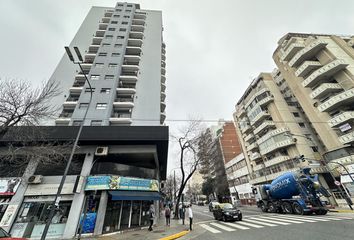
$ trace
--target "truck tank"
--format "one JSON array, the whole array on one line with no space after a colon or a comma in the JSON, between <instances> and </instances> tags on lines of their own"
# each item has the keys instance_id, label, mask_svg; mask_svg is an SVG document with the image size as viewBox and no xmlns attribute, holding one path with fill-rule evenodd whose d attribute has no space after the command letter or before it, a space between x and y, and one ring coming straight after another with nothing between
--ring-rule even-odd
<instances>
[{"instance_id":1,"label":"truck tank","mask_svg":"<svg viewBox=\"0 0 354 240\"><path fill-rule=\"evenodd\" d=\"M269 191L269 195L274 199L290 199L294 196L299 195L299 191L297 185L297 174L292 172L288 172L278 177L271 182L271 184L266 185L266 189L270 190Z\"/></svg>"}]
</instances>

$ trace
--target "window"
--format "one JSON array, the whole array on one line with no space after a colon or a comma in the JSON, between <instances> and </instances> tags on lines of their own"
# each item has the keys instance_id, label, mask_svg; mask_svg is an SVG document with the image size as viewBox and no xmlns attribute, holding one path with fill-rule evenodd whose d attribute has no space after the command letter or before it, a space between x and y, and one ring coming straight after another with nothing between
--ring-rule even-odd
<instances>
[{"instance_id":1,"label":"window","mask_svg":"<svg viewBox=\"0 0 354 240\"><path fill-rule=\"evenodd\" d=\"M96 108L97 109L102 110L107 108L107 103L97 103Z\"/></svg>"},{"instance_id":2,"label":"window","mask_svg":"<svg viewBox=\"0 0 354 240\"><path fill-rule=\"evenodd\" d=\"M116 57L120 56L120 53L112 53L111 55L112 57Z\"/></svg>"},{"instance_id":3,"label":"window","mask_svg":"<svg viewBox=\"0 0 354 240\"><path fill-rule=\"evenodd\" d=\"M315 146L313 146L311 147L313 152L318 152L318 148Z\"/></svg>"},{"instance_id":4,"label":"window","mask_svg":"<svg viewBox=\"0 0 354 240\"><path fill-rule=\"evenodd\" d=\"M118 24L118 21L111 21L111 24Z\"/></svg>"},{"instance_id":5,"label":"window","mask_svg":"<svg viewBox=\"0 0 354 240\"><path fill-rule=\"evenodd\" d=\"M100 56L107 56L107 53L105 52L101 52L97 55Z\"/></svg>"},{"instance_id":6,"label":"window","mask_svg":"<svg viewBox=\"0 0 354 240\"><path fill-rule=\"evenodd\" d=\"M100 92L101 93L109 94L111 90L111 88L102 88Z\"/></svg>"},{"instance_id":7,"label":"window","mask_svg":"<svg viewBox=\"0 0 354 240\"><path fill-rule=\"evenodd\" d=\"M119 64L111 63L107 66L110 68L116 68L118 65Z\"/></svg>"},{"instance_id":8,"label":"window","mask_svg":"<svg viewBox=\"0 0 354 240\"><path fill-rule=\"evenodd\" d=\"M122 32L126 32L126 28L120 28L119 31Z\"/></svg>"},{"instance_id":9,"label":"window","mask_svg":"<svg viewBox=\"0 0 354 240\"><path fill-rule=\"evenodd\" d=\"M108 39L113 39L113 35L106 35L105 38Z\"/></svg>"},{"instance_id":10,"label":"window","mask_svg":"<svg viewBox=\"0 0 354 240\"><path fill-rule=\"evenodd\" d=\"M100 76L101 75L91 75L90 79L93 80L99 80Z\"/></svg>"},{"instance_id":11,"label":"window","mask_svg":"<svg viewBox=\"0 0 354 240\"><path fill-rule=\"evenodd\" d=\"M124 18L130 18L130 16L126 15L125 14Z\"/></svg>"},{"instance_id":12,"label":"window","mask_svg":"<svg viewBox=\"0 0 354 240\"><path fill-rule=\"evenodd\" d=\"M132 7L132 4L128 4L127 7Z\"/></svg>"},{"instance_id":13,"label":"window","mask_svg":"<svg viewBox=\"0 0 354 240\"><path fill-rule=\"evenodd\" d=\"M130 12L132 11L128 9L126 10L124 11L126 12Z\"/></svg>"},{"instance_id":14,"label":"window","mask_svg":"<svg viewBox=\"0 0 354 240\"><path fill-rule=\"evenodd\" d=\"M80 103L79 108L80 109L87 108L88 107L88 103Z\"/></svg>"},{"instance_id":15,"label":"window","mask_svg":"<svg viewBox=\"0 0 354 240\"><path fill-rule=\"evenodd\" d=\"M117 39L124 39L124 36L120 36L122 35L118 36L117 35Z\"/></svg>"},{"instance_id":16,"label":"window","mask_svg":"<svg viewBox=\"0 0 354 240\"><path fill-rule=\"evenodd\" d=\"M121 12L123 10L121 9L116 9L117 12Z\"/></svg>"},{"instance_id":17,"label":"window","mask_svg":"<svg viewBox=\"0 0 354 240\"><path fill-rule=\"evenodd\" d=\"M91 126L101 126L102 124L102 120L92 120L91 122Z\"/></svg>"},{"instance_id":18,"label":"window","mask_svg":"<svg viewBox=\"0 0 354 240\"><path fill-rule=\"evenodd\" d=\"M108 28L108 31L115 31L117 29L113 28Z\"/></svg>"},{"instance_id":19,"label":"window","mask_svg":"<svg viewBox=\"0 0 354 240\"><path fill-rule=\"evenodd\" d=\"M114 47L117 48L121 48L122 46L122 44L115 44Z\"/></svg>"},{"instance_id":20,"label":"window","mask_svg":"<svg viewBox=\"0 0 354 240\"><path fill-rule=\"evenodd\" d=\"M97 68L103 68L104 66L104 64L102 63L96 63L95 66Z\"/></svg>"},{"instance_id":21,"label":"window","mask_svg":"<svg viewBox=\"0 0 354 240\"><path fill-rule=\"evenodd\" d=\"M114 75L105 75L105 80L113 80L114 79Z\"/></svg>"},{"instance_id":22,"label":"window","mask_svg":"<svg viewBox=\"0 0 354 240\"><path fill-rule=\"evenodd\" d=\"M102 46L110 46L110 44L108 43L103 43Z\"/></svg>"},{"instance_id":23,"label":"window","mask_svg":"<svg viewBox=\"0 0 354 240\"><path fill-rule=\"evenodd\" d=\"M95 92L95 88L85 88L85 92L87 93L91 92Z\"/></svg>"},{"instance_id":24,"label":"window","mask_svg":"<svg viewBox=\"0 0 354 240\"><path fill-rule=\"evenodd\" d=\"M127 25L129 23L125 21L124 22L123 20L122 25Z\"/></svg>"},{"instance_id":25,"label":"window","mask_svg":"<svg viewBox=\"0 0 354 240\"><path fill-rule=\"evenodd\" d=\"M114 18L119 18L121 16L119 15L113 15Z\"/></svg>"},{"instance_id":26,"label":"window","mask_svg":"<svg viewBox=\"0 0 354 240\"><path fill-rule=\"evenodd\" d=\"M119 7L123 7L123 4L118 4Z\"/></svg>"},{"instance_id":27,"label":"window","mask_svg":"<svg viewBox=\"0 0 354 240\"><path fill-rule=\"evenodd\" d=\"M82 120L77 120L73 121L73 126L80 126L82 122Z\"/></svg>"},{"instance_id":28,"label":"window","mask_svg":"<svg viewBox=\"0 0 354 240\"><path fill-rule=\"evenodd\" d=\"M295 112L293 112L294 117L300 117L299 113Z\"/></svg>"},{"instance_id":29,"label":"window","mask_svg":"<svg viewBox=\"0 0 354 240\"><path fill-rule=\"evenodd\" d=\"M306 128L305 124L303 123L298 123L298 125L302 128Z\"/></svg>"}]
</instances>

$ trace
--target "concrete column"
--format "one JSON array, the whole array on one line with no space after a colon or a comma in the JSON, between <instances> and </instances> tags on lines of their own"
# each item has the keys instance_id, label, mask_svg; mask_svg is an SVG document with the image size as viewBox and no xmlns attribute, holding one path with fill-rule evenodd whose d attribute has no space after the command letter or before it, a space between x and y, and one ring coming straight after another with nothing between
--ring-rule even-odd
<instances>
[{"instance_id":1,"label":"concrete column","mask_svg":"<svg viewBox=\"0 0 354 240\"><path fill-rule=\"evenodd\" d=\"M36 159L31 159L28 164L24 173L22 177L21 182L17 190L15 195L14 195L9 203L9 205L18 205L18 207L11 221L9 226L5 227L2 228L8 232L11 228L17 217L18 211L19 211L24 198L24 195L27 189L28 183L28 178L34 174L38 164L38 160Z\"/></svg>"},{"instance_id":2,"label":"concrete column","mask_svg":"<svg viewBox=\"0 0 354 240\"><path fill-rule=\"evenodd\" d=\"M99 206L98 210L97 215L94 232L94 235L98 235L102 234L103 227L106 210L108 199L108 195L107 191L102 191L101 194Z\"/></svg>"},{"instance_id":3,"label":"concrete column","mask_svg":"<svg viewBox=\"0 0 354 240\"><path fill-rule=\"evenodd\" d=\"M84 187L81 188L80 193L75 193L73 199L72 204L64 232L63 237L65 239L69 239L73 238L76 234L77 226L78 228L79 221L83 206L84 198L85 194ZM80 175L84 177L84 184L86 182L86 178L90 173L93 164L94 152L93 150L91 153L87 153L84 161ZM82 185L84 186L85 184Z\"/></svg>"}]
</instances>

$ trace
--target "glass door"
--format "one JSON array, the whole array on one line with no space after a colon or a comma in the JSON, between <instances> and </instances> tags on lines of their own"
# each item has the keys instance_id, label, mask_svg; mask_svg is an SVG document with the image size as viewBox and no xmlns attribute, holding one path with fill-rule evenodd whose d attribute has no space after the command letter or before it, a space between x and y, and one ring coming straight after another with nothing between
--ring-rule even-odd
<instances>
[{"instance_id":1,"label":"glass door","mask_svg":"<svg viewBox=\"0 0 354 240\"><path fill-rule=\"evenodd\" d=\"M125 229L129 228L129 224L130 218L131 209L132 201L128 200L129 201L123 201L123 204L121 216L121 220L120 229Z\"/></svg>"},{"instance_id":2,"label":"glass door","mask_svg":"<svg viewBox=\"0 0 354 240\"><path fill-rule=\"evenodd\" d=\"M118 231L119 227L119 221L122 204L123 201L115 201L109 200L107 204L107 207L105 217L103 232L105 233L109 232Z\"/></svg>"},{"instance_id":3,"label":"glass door","mask_svg":"<svg viewBox=\"0 0 354 240\"><path fill-rule=\"evenodd\" d=\"M140 218L141 206L141 202L143 201L137 200L136 201L132 201L132 209L131 224L131 228L138 227L140 224Z\"/></svg>"}]
</instances>

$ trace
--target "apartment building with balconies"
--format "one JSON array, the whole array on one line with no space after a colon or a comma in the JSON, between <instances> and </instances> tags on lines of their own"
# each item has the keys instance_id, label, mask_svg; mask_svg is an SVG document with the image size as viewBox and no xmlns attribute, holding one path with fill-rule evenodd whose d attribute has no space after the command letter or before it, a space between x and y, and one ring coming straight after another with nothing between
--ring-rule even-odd
<instances>
[{"instance_id":1,"label":"apartment building with balconies","mask_svg":"<svg viewBox=\"0 0 354 240\"><path fill-rule=\"evenodd\" d=\"M354 163L353 158L354 129L353 131L354 107L354 50L353 48L354 40L353 36L349 36L318 34L288 33L278 41L278 46L273 55L273 58L279 70L277 76L278 79L286 82L290 90L297 100L318 138L319 148L321 155L328 163L333 162L338 162L345 165ZM344 197L334 191L334 194L339 200ZM327 164L330 169L337 167L336 164ZM334 173L339 181L339 177L334 170ZM332 182L331 188L336 189Z\"/></svg>"},{"instance_id":2,"label":"apartment building with balconies","mask_svg":"<svg viewBox=\"0 0 354 240\"><path fill-rule=\"evenodd\" d=\"M292 171L309 164L319 159L317 146L308 140L314 136L308 123L305 119L301 110L285 84L279 84L277 75L269 73L262 73L256 78L255 78L236 105L236 110L234 114L234 118L236 129L250 173L250 183L253 185L262 184L271 181L278 176L288 171ZM300 161L298 157L303 154L308 160Z\"/></svg>"},{"instance_id":3,"label":"apartment building with balconies","mask_svg":"<svg viewBox=\"0 0 354 240\"><path fill-rule=\"evenodd\" d=\"M116 8L93 7L87 16L70 45L70 47L77 46L83 53L84 62L81 70L70 62L67 56L63 56L51 78L51 80L60 82L62 93L53 100L54 104L61 108L61 113L55 121L56 126L79 125L82 120L85 110L89 108L84 125L105 126L163 125L166 117L165 109L166 105L166 52L163 40L162 13L158 11L141 9L139 4L118 3ZM86 74L91 84L91 90L83 75ZM89 106L89 102L91 91L94 98Z\"/></svg>"}]
</instances>

